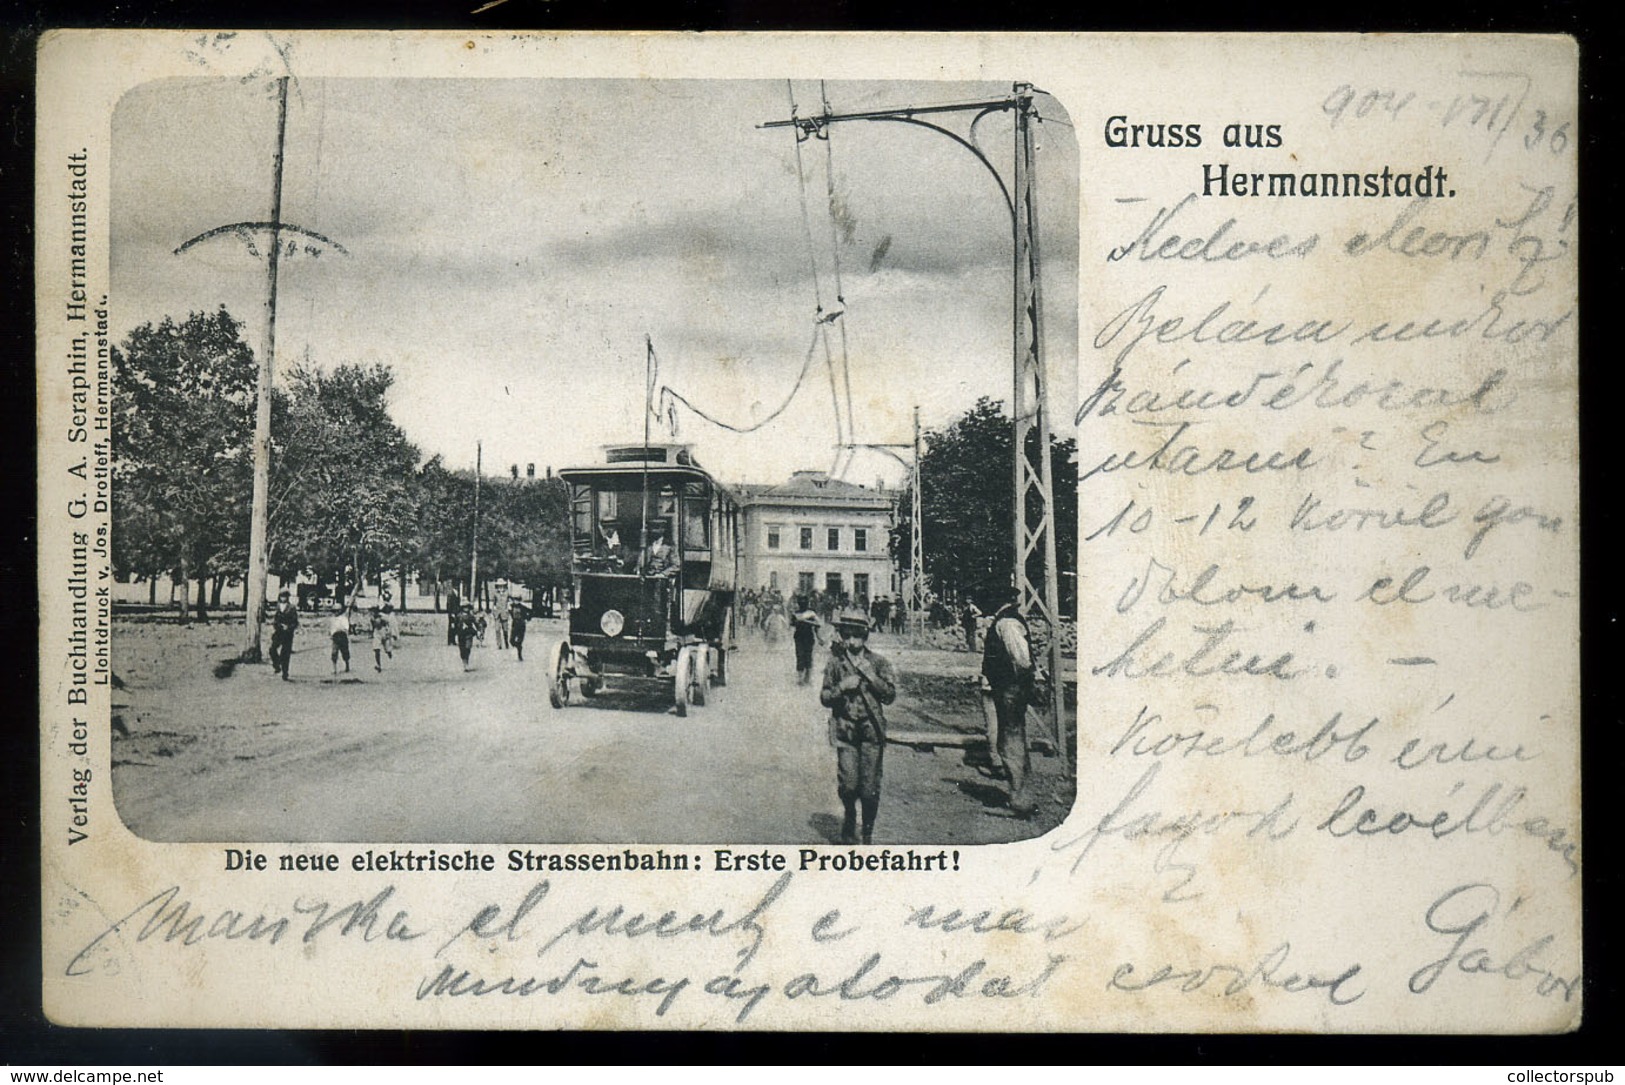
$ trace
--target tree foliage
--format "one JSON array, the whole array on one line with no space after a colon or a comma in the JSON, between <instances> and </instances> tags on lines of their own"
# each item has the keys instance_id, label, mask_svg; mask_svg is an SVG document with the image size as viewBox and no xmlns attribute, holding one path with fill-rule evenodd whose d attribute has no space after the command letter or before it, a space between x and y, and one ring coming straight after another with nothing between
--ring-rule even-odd
<instances>
[{"instance_id":1,"label":"tree foliage","mask_svg":"<svg viewBox=\"0 0 1625 1085\"><path fill-rule=\"evenodd\" d=\"M268 517L268 568L282 577L309 575L350 595L365 581L410 570L439 584L467 580L476 525L474 472L448 470L438 455L420 465L420 454L391 416L388 401L394 378L388 366L342 364L326 370L306 360L280 372L273 395ZM204 579L240 579L246 574L253 477L252 450L257 363L241 336L242 326L223 308L137 327L113 353L114 570L120 575L197 581L201 605ZM569 576L568 492L559 479L486 478L479 481L478 538L481 580L505 578L537 586L563 585Z\"/></svg>"},{"instance_id":2,"label":"tree foliage","mask_svg":"<svg viewBox=\"0 0 1625 1085\"><path fill-rule=\"evenodd\" d=\"M256 363L241 335L241 326L223 307L212 313L193 313L181 324L166 316L159 324L143 324L111 351L113 377L112 412L114 563L120 574L150 577L168 574L183 582L190 578L241 576L246 569L252 477L251 441Z\"/></svg>"},{"instance_id":3,"label":"tree foliage","mask_svg":"<svg viewBox=\"0 0 1625 1085\"><path fill-rule=\"evenodd\" d=\"M567 584L569 572L568 488L558 479L513 479L490 475L479 480L478 535L480 580L501 578L520 581L532 587ZM419 529L413 560L419 576L437 582L464 583L470 571L475 532L475 477L472 472L447 470L437 455L419 471L417 489L420 496Z\"/></svg>"},{"instance_id":4,"label":"tree foliage","mask_svg":"<svg viewBox=\"0 0 1625 1085\"><path fill-rule=\"evenodd\" d=\"M387 366L340 365L327 372L304 362L291 368L273 420L269 563L272 571L287 576L309 569L323 579L341 581L349 593L362 573L396 565L411 550L417 530L418 499L413 485L419 453L388 413L387 396L394 378Z\"/></svg>"},{"instance_id":5,"label":"tree foliage","mask_svg":"<svg viewBox=\"0 0 1625 1085\"><path fill-rule=\"evenodd\" d=\"M928 431L920 464L922 533L925 571L932 589L940 597L970 598L988 610L1011 585L1014 568L1014 491L1013 426L1000 401L983 397L967 412L940 431ZM1051 463L1057 557L1063 610L1069 607L1076 564L1077 534L1077 471L1074 440L1051 440ZM909 535L913 493L902 502L900 523L893 537L894 554L906 576L910 571Z\"/></svg>"}]
</instances>

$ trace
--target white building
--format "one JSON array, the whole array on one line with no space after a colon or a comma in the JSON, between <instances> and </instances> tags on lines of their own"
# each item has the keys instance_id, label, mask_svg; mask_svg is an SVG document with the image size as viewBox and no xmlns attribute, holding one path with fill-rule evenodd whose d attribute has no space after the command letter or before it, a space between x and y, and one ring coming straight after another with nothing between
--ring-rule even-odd
<instances>
[{"instance_id":1,"label":"white building","mask_svg":"<svg viewBox=\"0 0 1625 1085\"><path fill-rule=\"evenodd\" d=\"M866 604L877 597L899 595L896 568L888 548L897 495L830 478L823 472L803 470L781 486L748 485L735 488L743 509L740 568L742 588L776 588L787 597L816 590Z\"/></svg>"}]
</instances>

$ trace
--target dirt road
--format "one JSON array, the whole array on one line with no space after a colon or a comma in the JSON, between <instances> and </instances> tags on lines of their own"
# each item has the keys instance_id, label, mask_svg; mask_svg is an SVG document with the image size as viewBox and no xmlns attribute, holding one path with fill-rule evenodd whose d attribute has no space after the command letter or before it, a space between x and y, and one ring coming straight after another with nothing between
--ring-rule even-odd
<instances>
[{"instance_id":1,"label":"dirt road","mask_svg":"<svg viewBox=\"0 0 1625 1085\"><path fill-rule=\"evenodd\" d=\"M490 644L475 648L471 673L444 642L443 618L409 617L400 647L376 674L369 640L356 640L351 673L332 676L324 634L300 631L289 682L262 665L232 667L240 626L193 627L118 622L114 631L114 665L127 687L115 695L113 790L119 814L132 831L154 840L532 843L822 843L837 839L839 806L834 790L834 760L815 686L795 686L790 645L746 641L733 658L730 684L682 719L670 707L670 692L651 683L617 682L595 698L554 711L546 699L548 651L563 633L563 621L533 621L524 662ZM940 746L929 752L895 744L888 751L876 843L966 844L1016 840L1042 833L1065 817L1074 792L1058 757L1034 756L1041 810L1033 822L1010 818L982 751ZM968 653L914 652L882 635L872 645L897 663L905 689L891 715L894 729L947 727L975 733L982 723L972 684L976 660Z\"/></svg>"}]
</instances>

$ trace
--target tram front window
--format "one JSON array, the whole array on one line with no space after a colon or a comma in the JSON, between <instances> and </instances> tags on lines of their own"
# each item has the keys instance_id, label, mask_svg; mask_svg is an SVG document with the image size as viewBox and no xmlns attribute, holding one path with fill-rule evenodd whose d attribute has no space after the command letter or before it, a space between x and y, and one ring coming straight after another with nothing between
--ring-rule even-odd
<instances>
[{"instance_id":1,"label":"tram front window","mask_svg":"<svg viewBox=\"0 0 1625 1085\"><path fill-rule=\"evenodd\" d=\"M622 489L581 487L573 496L576 559L589 571L628 574L669 571L676 568L674 526L679 499L675 488L669 485L650 492L646 497L636 485Z\"/></svg>"}]
</instances>

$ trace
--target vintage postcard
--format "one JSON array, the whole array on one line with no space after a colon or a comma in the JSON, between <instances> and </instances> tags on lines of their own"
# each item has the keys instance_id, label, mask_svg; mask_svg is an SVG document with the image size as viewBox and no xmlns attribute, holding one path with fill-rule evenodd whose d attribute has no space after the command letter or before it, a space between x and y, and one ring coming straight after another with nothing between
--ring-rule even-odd
<instances>
[{"instance_id":1,"label":"vintage postcard","mask_svg":"<svg viewBox=\"0 0 1625 1085\"><path fill-rule=\"evenodd\" d=\"M1424 36L276 33L63 31L40 41L37 166L43 998L53 1022L103 1026L1038 1031L1563 1032L1582 1020L1578 627L1577 47L1561 36Z\"/></svg>"}]
</instances>

